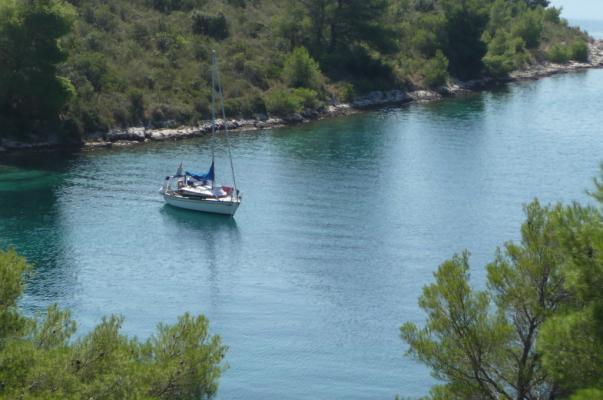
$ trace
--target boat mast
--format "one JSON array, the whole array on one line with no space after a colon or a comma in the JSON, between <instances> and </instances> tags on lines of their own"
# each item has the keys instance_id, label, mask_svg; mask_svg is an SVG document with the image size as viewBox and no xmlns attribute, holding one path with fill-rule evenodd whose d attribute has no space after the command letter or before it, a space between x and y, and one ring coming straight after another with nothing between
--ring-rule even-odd
<instances>
[{"instance_id":1,"label":"boat mast","mask_svg":"<svg viewBox=\"0 0 603 400\"><path fill-rule=\"evenodd\" d=\"M211 79L212 83L211 94L211 105L212 125L211 148L212 162L212 166L214 165L215 157L215 135L216 125L215 121L216 117L215 103L216 73L217 66L216 59L216 54L215 50L212 50L211 69ZM212 189L214 188L215 174L213 180L212 178L211 184Z\"/></svg>"},{"instance_id":2,"label":"boat mast","mask_svg":"<svg viewBox=\"0 0 603 400\"><path fill-rule=\"evenodd\" d=\"M232 177L233 183L233 192L232 196L236 199L238 196L236 181L234 166L232 157L230 141L225 112L224 97L222 88L220 80L219 68L217 59L214 49L213 53L213 57L215 64L215 71L219 94L221 106L222 119L223 121L227 144L227 149L229 158Z\"/></svg>"}]
</instances>

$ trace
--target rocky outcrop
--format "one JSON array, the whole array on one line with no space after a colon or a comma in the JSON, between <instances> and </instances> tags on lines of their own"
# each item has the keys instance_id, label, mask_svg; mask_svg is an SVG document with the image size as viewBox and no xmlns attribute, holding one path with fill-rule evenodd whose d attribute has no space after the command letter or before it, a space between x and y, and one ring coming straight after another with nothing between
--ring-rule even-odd
<instances>
[{"instance_id":1,"label":"rocky outcrop","mask_svg":"<svg viewBox=\"0 0 603 400\"><path fill-rule=\"evenodd\" d=\"M590 60L589 61L591 65L596 66L603 66L603 40L595 40L589 44L589 56Z\"/></svg>"},{"instance_id":2,"label":"rocky outcrop","mask_svg":"<svg viewBox=\"0 0 603 400\"><path fill-rule=\"evenodd\" d=\"M326 115L331 116L346 115L351 113L355 111L354 110L350 104L342 103L344 104L334 104L330 105L325 109L326 113Z\"/></svg>"},{"instance_id":3,"label":"rocky outcrop","mask_svg":"<svg viewBox=\"0 0 603 400\"><path fill-rule=\"evenodd\" d=\"M115 129L102 134L97 133L92 135L84 145L91 147L113 146L128 145L141 142L156 141L177 140L201 136L212 133L212 125L210 121L205 121L196 126L185 126L177 128L161 128L157 129L148 127L133 127L125 129ZM222 131L226 128L233 131L244 131L273 128L277 127L284 126L288 123L301 122L305 122L305 119L299 114L290 116L288 119L272 118L260 116L256 119L229 120L225 121L217 119L215 128L218 133Z\"/></svg>"}]
</instances>

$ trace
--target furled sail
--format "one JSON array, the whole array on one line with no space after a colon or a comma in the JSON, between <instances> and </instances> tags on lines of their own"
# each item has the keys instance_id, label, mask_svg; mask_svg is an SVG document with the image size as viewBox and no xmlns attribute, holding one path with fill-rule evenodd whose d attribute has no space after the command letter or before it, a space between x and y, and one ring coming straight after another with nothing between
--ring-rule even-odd
<instances>
[{"instance_id":1,"label":"furled sail","mask_svg":"<svg viewBox=\"0 0 603 400\"><path fill-rule=\"evenodd\" d=\"M197 174L186 171L187 176L199 181L213 181L215 180L214 167L214 163L213 160L209 170L206 174Z\"/></svg>"}]
</instances>

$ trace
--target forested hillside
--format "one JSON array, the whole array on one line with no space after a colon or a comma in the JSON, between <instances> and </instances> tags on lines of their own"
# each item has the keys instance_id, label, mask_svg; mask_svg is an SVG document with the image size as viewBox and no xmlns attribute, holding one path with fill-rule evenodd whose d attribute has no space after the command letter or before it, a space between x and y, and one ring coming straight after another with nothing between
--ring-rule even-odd
<instances>
[{"instance_id":1,"label":"forested hillside","mask_svg":"<svg viewBox=\"0 0 603 400\"><path fill-rule=\"evenodd\" d=\"M440 87L452 79L469 79L482 76L502 76L517 68L547 59L563 63L571 59L584 60L588 54L585 34L568 26L557 9L549 8L545 0L128 0L0 0L0 115L2 135L54 130L76 135L121 126L143 125L157 126L191 124L208 116L210 99L209 66L211 50L216 49L221 63L228 116L251 116L258 113L285 114L316 107L335 96L341 102L368 90L391 88Z\"/></svg>"}]
</instances>

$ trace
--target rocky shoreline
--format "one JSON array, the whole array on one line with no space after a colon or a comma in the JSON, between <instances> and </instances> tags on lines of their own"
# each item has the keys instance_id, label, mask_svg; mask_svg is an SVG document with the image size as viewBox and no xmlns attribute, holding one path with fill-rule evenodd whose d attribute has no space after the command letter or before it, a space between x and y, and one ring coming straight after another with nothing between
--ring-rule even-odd
<instances>
[{"instance_id":1,"label":"rocky shoreline","mask_svg":"<svg viewBox=\"0 0 603 400\"><path fill-rule=\"evenodd\" d=\"M527 80L533 80L557 74L566 73L595 68L603 68L603 40L597 40L589 43L589 63L572 62L565 64L543 63L515 71L503 79L484 78L465 82L453 82L437 90L420 90L405 92L400 90L376 91L355 99L350 103L333 103L317 110L311 110L281 118L258 115L255 119L229 120L216 120L216 126L219 131L226 127L230 131L247 131L271 129L338 116L348 115L365 110L390 106L397 106L412 103L422 103L436 101L444 98L486 89L505 83ZM211 122L206 121L196 126L188 126L171 129L154 129L142 127L133 127L125 129L114 129L107 132L98 132L88 136L84 143L72 143L71 146L100 147L124 146L148 142L186 139L205 135L211 132ZM70 144L61 143L58 139L29 143L0 138L0 152L65 146Z\"/></svg>"}]
</instances>

